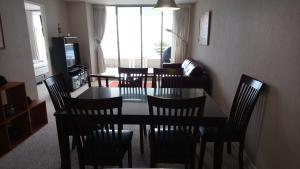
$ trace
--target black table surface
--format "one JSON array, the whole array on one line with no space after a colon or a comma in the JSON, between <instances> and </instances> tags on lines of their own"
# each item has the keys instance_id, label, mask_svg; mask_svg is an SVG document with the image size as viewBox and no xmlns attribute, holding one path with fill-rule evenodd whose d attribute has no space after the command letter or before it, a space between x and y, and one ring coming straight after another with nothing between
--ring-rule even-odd
<instances>
[{"instance_id":1,"label":"black table surface","mask_svg":"<svg viewBox=\"0 0 300 169\"><path fill-rule=\"evenodd\" d=\"M157 96L167 98L181 99L206 96L206 98L203 116L198 119L192 118L185 121L189 124L192 123L200 124L204 126L211 126L217 128L217 140L214 146L214 169L222 169L222 162L224 130L223 131L227 119L226 115L220 110L218 106L208 94L202 89L189 89L151 88L115 88L95 87L91 87L78 96L78 98L85 99L95 99L108 98L122 96L123 100L122 112L122 116L116 116L102 120L122 122L124 124L151 124L151 119L148 110L147 95ZM59 144L61 159L61 167L64 169L71 169L70 160L69 137L72 133L67 113L64 111L60 111L55 113ZM170 118L160 120L163 122L170 120Z\"/></svg>"},{"instance_id":2,"label":"black table surface","mask_svg":"<svg viewBox=\"0 0 300 169\"><path fill-rule=\"evenodd\" d=\"M180 88L182 89L176 88L122 88L114 87L116 88L95 87L91 87L78 96L78 98L85 99L95 99L108 98L122 96L123 100L122 114L125 115L145 115L145 116L149 115L147 99L147 95L149 95L167 98L184 99L203 96L206 96L206 100L204 108L204 113L202 117L203 118L218 119L222 119L227 118L225 114L220 110L218 106L213 100L203 89L195 88Z\"/></svg>"}]
</instances>

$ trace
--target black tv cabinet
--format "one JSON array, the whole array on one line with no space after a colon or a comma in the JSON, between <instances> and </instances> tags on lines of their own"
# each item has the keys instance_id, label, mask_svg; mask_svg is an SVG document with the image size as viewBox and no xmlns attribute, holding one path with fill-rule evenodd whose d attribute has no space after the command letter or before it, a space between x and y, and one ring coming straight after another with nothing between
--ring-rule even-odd
<instances>
[{"instance_id":1,"label":"black tv cabinet","mask_svg":"<svg viewBox=\"0 0 300 169\"><path fill-rule=\"evenodd\" d=\"M80 64L79 45L76 41L77 37L66 36L64 37L53 37L52 40L52 45L51 60L52 70L53 74L56 74L63 73L66 79L66 81L71 92L75 90L87 83L87 67L84 65ZM67 64L66 57L65 44L67 44L70 43L74 45L75 61L75 65L68 67Z\"/></svg>"}]
</instances>

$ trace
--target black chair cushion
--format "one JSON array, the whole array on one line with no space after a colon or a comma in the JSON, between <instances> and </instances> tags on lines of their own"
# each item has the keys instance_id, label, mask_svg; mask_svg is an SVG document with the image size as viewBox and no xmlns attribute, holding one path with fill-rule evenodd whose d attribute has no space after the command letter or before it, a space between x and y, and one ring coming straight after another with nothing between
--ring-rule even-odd
<instances>
[{"instance_id":1,"label":"black chair cushion","mask_svg":"<svg viewBox=\"0 0 300 169\"><path fill-rule=\"evenodd\" d=\"M205 139L206 140L210 142L215 142L217 138L217 129L213 127L200 127L199 130L199 135ZM238 131L233 129L227 125L226 125L224 130L224 141L232 141L239 140L240 136L239 138L240 135Z\"/></svg>"},{"instance_id":2,"label":"black chair cushion","mask_svg":"<svg viewBox=\"0 0 300 169\"><path fill-rule=\"evenodd\" d=\"M193 154L191 150L193 149L193 144L195 141L191 133L181 132L176 131L172 130L168 131L167 129L165 132L161 129L159 135L158 133L158 129L155 129L155 138L154 142L152 142L151 133L149 138L150 140L150 145L151 151L156 151L156 156L155 158L160 160L164 162L170 162L174 161L183 162L190 158L194 155Z\"/></svg>"},{"instance_id":3,"label":"black chair cushion","mask_svg":"<svg viewBox=\"0 0 300 169\"><path fill-rule=\"evenodd\" d=\"M92 132L93 136L90 134L86 136L86 139L83 145L83 154L86 162L89 163L93 163L93 161L116 161L122 157L123 157L126 152L126 151L131 143L133 132L129 130L122 130L120 139L116 139L117 135L117 129L115 132L115 136L113 136L111 129L108 134L105 132L101 133L100 130ZM115 139L112 138L115 137Z\"/></svg>"}]
</instances>

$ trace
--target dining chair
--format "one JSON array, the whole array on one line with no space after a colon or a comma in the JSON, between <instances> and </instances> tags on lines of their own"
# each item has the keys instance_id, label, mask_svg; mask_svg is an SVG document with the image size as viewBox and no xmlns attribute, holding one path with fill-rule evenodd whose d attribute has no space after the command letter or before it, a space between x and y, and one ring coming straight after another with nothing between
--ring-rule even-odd
<instances>
[{"instance_id":1,"label":"dining chair","mask_svg":"<svg viewBox=\"0 0 300 169\"><path fill-rule=\"evenodd\" d=\"M241 77L231 108L230 115L224 130L225 134L224 137L224 141L227 142L227 151L230 155L231 151L231 142L239 142L239 169L243 169L243 154L245 137L247 129L248 124L252 113L258 98L264 88L264 84L262 82L251 77L243 74ZM201 143L200 150L199 169L202 169L204 159L206 143L209 142L216 142L217 137L216 130L212 128L206 128L200 127L200 131Z\"/></svg>"},{"instance_id":2,"label":"dining chair","mask_svg":"<svg viewBox=\"0 0 300 169\"><path fill-rule=\"evenodd\" d=\"M188 168L192 169L194 168L196 145L199 138L198 134L199 124L195 123L188 123L192 117L196 119L202 117L205 100L205 96L187 99L173 99L151 96L148 95L149 113L153 120L150 126L150 135L149 139L150 145L150 159L151 167L155 167L155 163L180 163L184 164L186 169ZM156 116L156 120L152 118Z\"/></svg>"},{"instance_id":3,"label":"dining chair","mask_svg":"<svg viewBox=\"0 0 300 169\"><path fill-rule=\"evenodd\" d=\"M119 87L142 87L146 88L147 86L147 80L148 68L124 68L120 67L118 68L119 76Z\"/></svg>"},{"instance_id":4,"label":"dining chair","mask_svg":"<svg viewBox=\"0 0 300 169\"><path fill-rule=\"evenodd\" d=\"M88 165L94 166L95 169L99 166L109 165L123 167L122 161L127 151L128 153L128 167L132 168L132 156L131 143L133 132L129 130L124 130L122 124L118 122L113 123L104 119L117 117L122 115L122 97L118 97L101 99L81 99L64 97L64 99L69 117L70 117L78 155L80 169L84 169Z\"/></svg>"},{"instance_id":5,"label":"dining chair","mask_svg":"<svg viewBox=\"0 0 300 169\"><path fill-rule=\"evenodd\" d=\"M99 88L100 87L109 87L109 80L112 79L116 79L118 78L114 76L104 75L94 74L89 74L91 75L88 75L87 79L88 83L89 88L90 87L92 86L92 82L95 78L96 80ZM105 81L105 85L102 84L102 81Z\"/></svg>"},{"instance_id":6,"label":"dining chair","mask_svg":"<svg viewBox=\"0 0 300 169\"><path fill-rule=\"evenodd\" d=\"M183 70L180 68L154 68L153 71L152 86L154 88L181 88L182 86L182 82Z\"/></svg>"},{"instance_id":7,"label":"dining chair","mask_svg":"<svg viewBox=\"0 0 300 169\"><path fill-rule=\"evenodd\" d=\"M119 87L122 88L129 88L133 87L138 88L146 88L147 86L147 80L148 68L126 68L120 67L118 68L119 78ZM140 124L140 150L142 155L144 152L144 137L143 139L144 133L146 136L146 125L142 124Z\"/></svg>"},{"instance_id":8,"label":"dining chair","mask_svg":"<svg viewBox=\"0 0 300 169\"><path fill-rule=\"evenodd\" d=\"M63 98L64 97L71 97L69 89L66 82L63 74L61 73L59 74L58 74L51 76L44 80L44 83L48 91L52 102L56 112L60 111L64 109L65 109L65 104ZM76 148L75 147L75 143L73 138L72 140L72 149Z\"/></svg>"},{"instance_id":9,"label":"dining chair","mask_svg":"<svg viewBox=\"0 0 300 169\"><path fill-rule=\"evenodd\" d=\"M44 80L44 83L48 91L53 104L56 112L57 111L64 109L65 106L62 97L71 97L70 94L70 92L65 80L64 76L61 72L61 74L58 74L51 76Z\"/></svg>"}]
</instances>

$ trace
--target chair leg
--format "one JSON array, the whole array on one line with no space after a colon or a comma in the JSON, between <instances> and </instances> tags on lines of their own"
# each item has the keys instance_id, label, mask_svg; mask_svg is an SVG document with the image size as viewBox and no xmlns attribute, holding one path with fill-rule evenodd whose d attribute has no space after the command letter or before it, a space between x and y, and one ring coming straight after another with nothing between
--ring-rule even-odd
<instances>
[{"instance_id":1,"label":"chair leg","mask_svg":"<svg viewBox=\"0 0 300 169\"><path fill-rule=\"evenodd\" d=\"M140 124L140 148L141 154L144 154L144 150L143 137L143 132L144 128L142 124Z\"/></svg>"},{"instance_id":2,"label":"chair leg","mask_svg":"<svg viewBox=\"0 0 300 169\"><path fill-rule=\"evenodd\" d=\"M122 168L123 168L123 166L122 159L119 163L119 167Z\"/></svg>"},{"instance_id":3,"label":"chair leg","mask_svg":"<svg viewBox=\"0 0 300 169\"><path fill-rule=\"evenodd\" d=\"M150 166L151 168L155 168L155 164L154 155L151 149L150 151Z\"/></svg>"},{"instance_id":4,"label":"chair leg","mask_svg":"<svg viewBox=\"0 0 300 169\"><path fill-rule=\"evenodd\" d=\"M205 152L206 148L206 140L205 139L201 139L200 152L199 158L198 169L202 169L203 165Z\"/></svg>"},{"instance_id":5,"label":"chair leg","mask_svg":"<svg viewBox=\"0 0 300 169\"><path fill-rule=\"evenodd\" d=\"M98 169L97 165L94 165L94 169Z\"/></svg>"},{"instance_id":6,"label":"chair leg","mask_svg":"<svg viewBox=\"0 0 300 169\"><path fill-rule=\"evenodd\" d=\"M72 150L74 150L76 146L75 143L75 139L73 135L72 138Z\"/></svg>"},{"instance_id":7,"label":"chair leg","mask_svg":"<svg viewBox=\"0 0 300 169\"><path fill-rule=\"evenodd\" d=\"M147 136L147 129L146 125L143 125L143 131L145 136Z\"/></svg>"},{"instance_id":8,"label":"chair leg","mask_svg":"<svg viewBox=\"0 0 300 169\"><path fill-rule=\"evenodd\" d=\"M186 163L184 164L185 168L186 169L188 169L188 163Z\"/></svg>"},{"instance_id":9,"label":"chair leg","mask_svg":"<svg viewBox=\"0 0 300 169\"><path fill-rule=\"evenodd\" d=\"M231 142L227 142L227 153L230 154L231 154Z\"/></svg>"},{"instance_id":10,"label":"chair leg","mask_svg":"<svg viewBox=\"0 0 300 169\"><path fill-rule=\"evenodd\" d=\"M239 144L239 169L243 169L243 153L244 145L244 141L241 141Z\"/></svg>"},{"instance_id":11,"label":"chair leg","mask_svg":"<svg viewBox=\"0 0 300 169\"><path fill-rule=\"evenodd\" d=\"M132 168L132 144L130 143L128 150L128 167L131 168Z\"/></svg>"}]
</instances>

